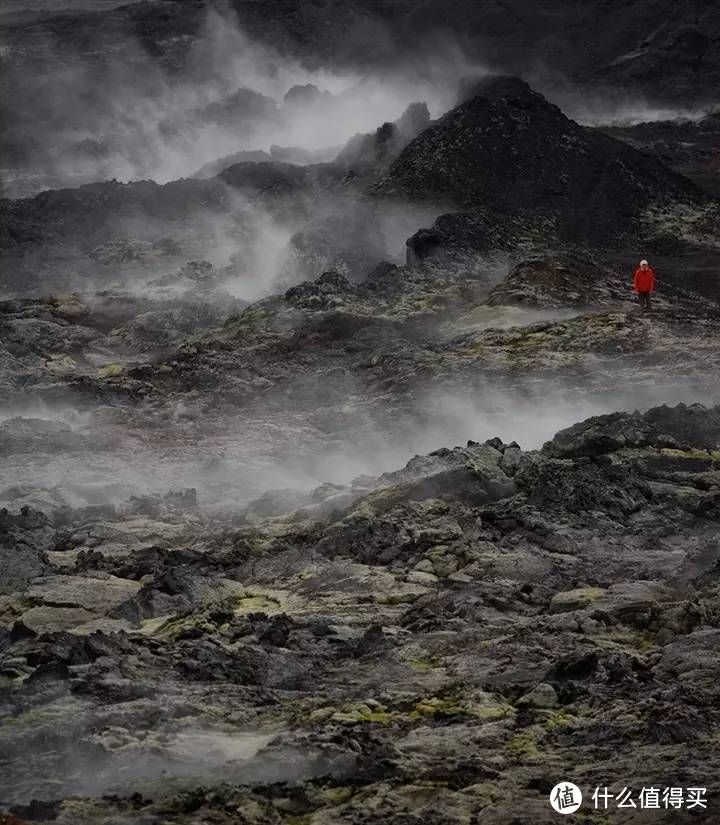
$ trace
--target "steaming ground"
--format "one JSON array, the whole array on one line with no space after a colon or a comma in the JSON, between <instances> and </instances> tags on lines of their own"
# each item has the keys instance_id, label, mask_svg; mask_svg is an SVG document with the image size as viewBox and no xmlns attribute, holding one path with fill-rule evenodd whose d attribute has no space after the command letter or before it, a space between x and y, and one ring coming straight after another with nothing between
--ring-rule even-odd
<instances>
[{"instance_id":1,"label":"steaming ground","mask_svg":"<svg viewBox=\"0 0 720 825\"><path fill-rule=\"evenodd\" d=\"M54 442L51 450L5 455L0 472L0 501L14 513L22 506L78 507L102 505L126 506L133 496L162 495L173 490L196 489L201 510L230 515L270 490L284 489L308 492L325 483L349 485L359 476L377 476L403 465L414 455L428 453L445 445L499 438L506 442L517 441L524 450L538 449L556 433L580 420L622 409L643 411L660 403L710 403L716 391L671 384L636 390L615 388L594 399L590 393L570 394L561 387L545 387L539 397L531 391L502 394L490 390L479 394L432 397L390 425L366 420L360 410L336 414L335 420L324 419L320 430L313 418L287 410L253 417L242 413L226 418L198 416L194 423L165 421L153 438L145 428L146 418L133 427L104 424L103 415L66 409L25 412L0 410L0 430L18 420L67 423L73 434L84 440L112 436L112 443L104 450L77 449L63 454Z\"/></svg>"},{"instance_id":2,"label":"steaming ground","mask_svg":"<svg viewBox=\"0 0 720 825\"><path fill-rule=\"evenodd\" d=\"M62 695L44 709L46 718L62 720L70 713L74 718L73 735L83 743L68 750L57 764L45 761L35 782L13 788L9 799L17 804L27 803L34 799L52 799L59 793L69 796L99 797L111 793L124 794L138 789L145 794L156 793L159 787L173 788L177 791L188 789L199 778L205 781L242 781L259 771L276 772L280 781L281 773L271 761L257 756L283 730L268 726L265 731L240 730L236 727L221 728L209 718L202 727L195 721L174 720L170 714L157 720L139 742L127 735L127 725L132 722L132 713L123 715L110 712L101 721L92 703ZM295 765L285 767L286 772L301 775L310 765L299 753ZM50 783L42 775L43 771L54 776ZM169 689L169 703L173 700L173 691ZM139 709L134 712L141 717Z\"/></svg>"},{"instance_id":3,"label":"steaming ground","mask_svg":"<svg viewBox=\"0 0 720 825\"><path fill-rule=\"evenodd\" d=\"M55 51L51 37L38 50L32 71L25 67L6 79L9 137L28 135L28 158L19 147L6 153L6 162L17 160L0 169L4 197L26 197L45 189L80 185L100 180L132 181L149 178L161 184L190 175L221 158L244 152L264 153L269 160L291 157L294 162L307 163L314 159L332 159L352 135L372 131L381 123L395 120L412 100L426 101L433 116L438 116L455 103L458 77L483 74L486 70L452 47L439 51L431 65L421 63L379 74L331 69L314 69L248 37L234 19L210 10L185 60L184 71L167 71L146 54L141 44L123 34L113 48L98 44L105 54L99 67L95 58ZM20 57L13 46L5 46L6 58ZM52 123L52 136L45 130Z\"/></svg>"},{"instance_id":4,"label":"steaming ground","mask_svg":"<svg viewBox=\"0 0 720 825\"><path fill-rule=\"evenodd\" d=\"M205 12L203 3L142 4L112 13L111 2L67 0L100 14L14 30L4 22L23 14L40 21L47 5L9 5L0 13L2 194L36 196L0 202L0 713L0 819L98 825L236 825L384 825L548 822L547 793L558 777L648 786L664 783L717 782L720 698L717 690L720 426L717 380L708 366L720 361L717 202L633 144L656 132L627 125L656 118L687 117L683 135L702 129L703 143L677 155L678 166L712 176L713 117L699 119L703 105L658 103L638 89L590 92L529 63L549 98L586 125L626 124L613 130L583 129L519 79L493 77L479 51L445 37L396 61L362 69L319 56L344 2L288 14L294 36L316 38L300 58L281 36L270 47L248 36L226 10ZM629 277L640 254L658 261L659 281L651 315L637 310ZM422 22L434 4L397 4ZM123 26L138 13L146 38L131 37ZM388 32L359 15L380 48ZM664 53L699 42L688 31Z\"/></svg>"},{"instance_id":5,"label":"steaming ground","mask_svg":"<svg viewBox=\"0 0 720 825\"><path fill-rule=\"evenodd\" d=\"M41 191L113 179L125 182L148 179L163 183L187 177L226 158L228 164L241 156L306 163L331 160L354 134L373 131L379 124L395 120L411 101L425 101L435 119L456 104L459 79L478 78L496 70L468 55L451 39L437 44L431 58L397 64L380 72L312 67L248 36L231 14L208 10L180 69L156 63L138 42L121 30L110 47L105 34L90 54L69 54L67 44L62 49L46 34L28 50L9 44L2 47L8 61L5 100L9 144L0 173L3 197L28 197ZM655 104L636 95L634 99L576 88L565 78L536 71L529 76L575 119L590 126L627 125L650 121L701 118L707 110ZM52 4L13 4L2 12L10 22L21 14L41 16ZM69 4L69 9L111 9L116 3L100 0L94 4ZM30 55L32 67L24 65Z\"/></svg>"}]
</instances>

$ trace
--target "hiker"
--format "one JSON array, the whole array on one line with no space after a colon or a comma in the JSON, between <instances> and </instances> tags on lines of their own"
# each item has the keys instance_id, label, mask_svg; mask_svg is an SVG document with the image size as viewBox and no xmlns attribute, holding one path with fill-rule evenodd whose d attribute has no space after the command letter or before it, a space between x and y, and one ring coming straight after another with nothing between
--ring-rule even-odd
<instances>
[{"instance_id":1,"label":"hiker","mask_svg":"<svg viewBox=\"0 0 720 825\"><path fill-rule=\"evenodd\" d=\"M650 311L651 307L651 294L655 289L655 272L649 265L647 260L642 260L638 268L634 274L634 288L638 295L640 306L642 311Z\"/></svg>"}]
</instances>

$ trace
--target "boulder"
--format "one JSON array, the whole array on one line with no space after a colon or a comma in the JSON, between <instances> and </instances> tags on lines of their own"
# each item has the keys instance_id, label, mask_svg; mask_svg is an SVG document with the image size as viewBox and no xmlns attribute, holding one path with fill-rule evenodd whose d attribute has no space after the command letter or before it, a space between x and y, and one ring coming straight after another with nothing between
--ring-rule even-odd
<instances>
[{"instance_id":1,"label":"boulder","mask_svg":"<svg viewBox=\"0 0 720 825\"><path fill-rule=\"evenodd\" d=\"M22 590L32 581L45 572L48 566L48 559L45 553L39 547L24 543L15 543L9 544L0 537L0 569L2 573L0 577L0 595Z\"/></svg>"},{"instance_id":2,"label":"boulder","mask_svg":"<svg viewBox=\"0 0 720 825\"><path fill-rule=\"evenodd\" d=\"M57 575L37 579L26 589L26 596L36 604L58 607L80 608L97 615L106 615L115 607L136 594L142 586L139 582L108 575L87 576Z\"/></svg>"},{"instance_id":3,"label":"boulder","mask_svg":"<svg viewBox=\"0 0 720 825\"><path fill-rule=\"evenodd\" d=\"M547 683L540 683L530 691L522 696L518 701L518 707L530 707L540 709L549 709L555 707L558 702L558 696L554 687Z\"/></svg>"}]
</instances>

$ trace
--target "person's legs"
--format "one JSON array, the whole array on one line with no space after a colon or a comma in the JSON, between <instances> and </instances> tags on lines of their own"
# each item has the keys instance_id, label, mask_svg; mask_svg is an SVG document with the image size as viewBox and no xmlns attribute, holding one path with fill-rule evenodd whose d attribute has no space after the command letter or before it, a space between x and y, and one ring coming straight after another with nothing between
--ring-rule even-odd
<instances>
[{"instance_id":1,"label":"person's legs","mask_svg":"<svg viewBox=\"0 0 720 825\"><path fill-rule=\"evenodd\" d=\"M650 292L639 292L638 295L640 307L643 312L650 309Z\"/></svg>"}]
</instances>

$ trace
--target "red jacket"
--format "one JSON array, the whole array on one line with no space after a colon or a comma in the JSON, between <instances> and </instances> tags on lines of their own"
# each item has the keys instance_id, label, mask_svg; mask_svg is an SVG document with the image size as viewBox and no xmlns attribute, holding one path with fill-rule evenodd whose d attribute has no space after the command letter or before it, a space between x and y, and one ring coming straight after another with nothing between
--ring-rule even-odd
<instances>
[{"instance_id":1,"label":"red jacket","mask_svg":"<svg viewBox=\"0 0 720 825\"><path fill-rule=\"evenodd\" d=\"M635 271L634 278L634 287L636 292L651 292L655 290L655 271L649 267L644 270L639 268Z\"/></svg>"}]
</instances>

